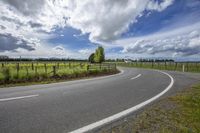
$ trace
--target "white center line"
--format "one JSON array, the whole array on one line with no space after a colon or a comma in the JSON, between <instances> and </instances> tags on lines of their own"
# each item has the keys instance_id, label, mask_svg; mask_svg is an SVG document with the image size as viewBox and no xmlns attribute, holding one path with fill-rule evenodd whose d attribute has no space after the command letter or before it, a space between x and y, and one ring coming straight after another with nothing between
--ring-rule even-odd
<instances>
[{"instance_id":1,"label":"white center line","mask_svg":"<svg viewBox=\"0 0 200 133\"><path fill-rule=\"evenodd\" d=\"M139 78L142 74L138 74L138 75L130 79L133 80Z\"/></svg>"},{"instance_id":2,"label":"white center line","mask_svg":"<svg viewBox=\"0 0 200 133\"><path fill-rule=\"evenodd\" d=\"M0 99L0 102L8 101L13 100L17 100L27 98L36 97L40 95L38 94L34 95L29 95L25 96L15 97L8 98Z\"/></svg>"}]
</instances>

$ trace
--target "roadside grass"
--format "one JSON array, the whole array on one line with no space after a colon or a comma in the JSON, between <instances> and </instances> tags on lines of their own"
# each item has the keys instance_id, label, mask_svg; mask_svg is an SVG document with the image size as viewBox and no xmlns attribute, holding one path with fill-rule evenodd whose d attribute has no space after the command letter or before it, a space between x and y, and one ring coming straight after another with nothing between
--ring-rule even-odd
<instances>
[{"instance_id":1,"label":"roadside grass","mask_svg":"<svg viewBox=\"0 0 200 133\"><path fill-rule=\"evenodd\" d=\"M60 76L54 77L48 77L41 79L34 79L27 81L28 80L24 80L24 83L21 79L21 81L17 81L13 82L15 81L5 84L0 84L0 88L9 87L22 86L33 85L42 84L46 84L62 82L77 80L82 79L87 79L95 77L110 75L119 73L120 71L116 69L117 70L104 70L100 71L96 70L93 70L89 72L84 73L80 72L65 75L64 74L61 78Z\"/></svg>"},{"instance_id":2,"label":"roadside grass","mask_svg":"<svg viewBox=\"0 0 200 133\"><path fill-rule=\"evenodd\" d=\"M100 64L90 64L87 62L4 62L0 63L0 87L5 86L11 86L19 84L25 85L35 83L57 82L58 81L69 80L76 79L93 76L104 75L117 73L118 71L115 64L104 64L106 63Z\"/></svg>"},{"instance_id":3,"label":"roadside grass","mask_svg":"<svg viewBox=\"0 0 200 133\"><path fill-rule=\"evenodd\" d=\"M119 66L126 67L144 68L149 69L157 69L161 70L178 71L183 71L184 68L184 72L192 72L197 73L199 72L200 74L200 63L196 62L195 63L191 62L184 62L186 63L178 62L132 62L130 63L120 62L115 63Z\"/></svg>"},{"instance_id":4,"label":"roadside grass","mask_svg":"<svg viewBox=\"0 0 200 133\"><path fill-rule=\"evenodd\" d=\"M200 133L200 84L191 88L179 93L174 96L169 97L161 100L157 103L154 104L143 111L134 118L128 118L127 121L123 122L120 124L116 126L111 129L107 129L106 131L101 131L104 133Z\"/></svg>"}]
</instances>

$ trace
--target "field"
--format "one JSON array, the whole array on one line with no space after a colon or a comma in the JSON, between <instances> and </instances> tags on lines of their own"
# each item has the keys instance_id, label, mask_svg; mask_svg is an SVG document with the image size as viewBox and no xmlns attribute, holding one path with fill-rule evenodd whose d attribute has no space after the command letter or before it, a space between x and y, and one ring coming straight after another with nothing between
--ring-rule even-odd
<instances>
[{"instance_id":1,"label":"field","mask_svg":"<svg viewBox=\"0 0 200 133\"><path fill-rule=\"evenodd\" d=\"M200 72L200 63L198 62L134 62L128 63L122 62L118 62L117 64L118 66L131 67L143 68L154 69L165 70L176 71L193 72Z\"/></svg>"},{"instance_id":2,"label":"field","mask_svg":"<svg viewBox=\"0 0 200 133\"><path fill-rule=\"evenodd\" d=\"M19 62L1 62L0 65L0 84L3 85L3 84L16 83L31 81L42 81L48 79L68 79L75 78L84 77L101 73L106 73L116 71L116 65L114 64L90 64L86 62Z\"/></svg>"}]
</instances>

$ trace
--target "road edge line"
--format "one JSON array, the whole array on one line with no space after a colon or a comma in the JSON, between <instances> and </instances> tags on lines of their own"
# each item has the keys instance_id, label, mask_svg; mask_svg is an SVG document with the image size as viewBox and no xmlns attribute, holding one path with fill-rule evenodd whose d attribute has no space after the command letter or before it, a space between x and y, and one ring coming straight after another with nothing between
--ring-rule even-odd
<instances>
[{"instance_id":1,"label":"road edge line","mask_svg":"<svg viewBox=\"0 0 200 133\"><path fill-rule=\"evenodd\" d=\"M111 116L103 119L99 121L93 123L83 127L70 132L68 133L83 133L88 132L104 125L112 122L119 119L124 117L130 114L147 105L156 100L162 96L171 89L174 83L174 79L171 75L166 72L161 71L157 70L154 70L168 76L170 79L170 83L162 92L151 98L135 106L118 113Z\"/></svg>"}]
</instances>

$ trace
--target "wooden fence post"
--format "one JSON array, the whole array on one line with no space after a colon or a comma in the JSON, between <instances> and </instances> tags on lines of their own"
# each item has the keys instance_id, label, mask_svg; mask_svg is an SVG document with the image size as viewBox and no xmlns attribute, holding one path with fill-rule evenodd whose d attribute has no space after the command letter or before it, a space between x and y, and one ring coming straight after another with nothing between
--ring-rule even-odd
<instances>
[{"instance_id":1,"label":"wooden fence post","mask_svg":"<svg viewBox=\"0 0 200 133\"><path fill-rule=\"evenodd\" d=\"M28 66L26 66L26 71L27 79L29 75Z\"/></svg>"},{"instance_id":2,"label":"wooden fence post","mask_svg":"<svg viewBox=\"0 0 200 133\"><path fill-rule=\"evenodd\" d=\"M182 64L182 72L185 72L185 66L186 65Z\"/></svg>"},{"instance_id":3,"label":"wooden fence post","mask_svg":"<svg viewBox=\"0 0 200 133\"><path fill-rule=\"evenodd\" d=\"M45 62L44 66L45 70L45 74L47 74L47 66Z\"/></svg>"},{"instance_id":4,"label":"wooden fence post","mask_svg":"<svg viewBox=\"0 0 200 133\"><path fill-rule=\"evenodd\" d=\"M19 76L19 71L20 67L19 69L19 63L16 64L17 75L17 79Z\"/></svg>"},{"instance_id":5,"label":"wooden fence post","mask_svg":"<svg viewBox=\"0 0 200 133\"><path fill-rule=\"evenodd\" d=\"M176 72L177 68L177 62L175 62L175 67L174 69Z\"/></svg>"},{"instance_id":6,"label":"wooden fence post","mask_svg":"<svg viewBox=\"0 0 200 133\"><path fill-rule=\"evenodd\" d=\"M34 64L32 62L31 68L32 66L32 70L34 70Z\"/></svg>"},{"instance_id":7,"label":"wooden fence post","mask_svg":"<svg viewBox=\"0 0 200 133\"><path fill-rule=\"evenodd\" d=\"M86 66L87 71L89 71L89 64L87 64L87 68Z\"/></svg>"},{"instance_id":8,"label":"wooden fence post","mask_svg":"<svg viewBox=\"0 0 200 133\"><path fill-rule=\"evenodd\" d=\"M35 75L37 75L37 66L35 66Z\"/></svg>"},{"instance_id":9,"label":"wooden fence post","mask_svg":"<svg viewBox=\"0 0 200 133\"><path fill-rule=\"evenodd\" d=\"M154 66L154 61L152 61L152 69Z\"/></svg>"},{"instance_id":10,"label":"wooden fence post","mask_svg":"<svg viewBox=\"0 0 200 133\"><path fill-rule=\"evenodd\" d=\"M56 74L56 66L53 66L53 76L57 75Z\"/></svg>"}]
</instances>

